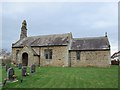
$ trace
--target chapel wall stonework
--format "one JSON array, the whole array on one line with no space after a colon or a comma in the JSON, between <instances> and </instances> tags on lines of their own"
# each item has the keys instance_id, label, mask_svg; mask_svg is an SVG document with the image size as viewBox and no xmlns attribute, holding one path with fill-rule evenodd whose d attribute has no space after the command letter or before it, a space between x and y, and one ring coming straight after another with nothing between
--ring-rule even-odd
<instances>
[{"instance_id":1,"label":"chapel wall stonework","mask_svg":"<svg viewBox=\"0 0 120 90\"><path fill-rule=\"evenodd\" d=\"M27 47L23 47L25 48L13 48L12 51L12 57L14 62L17 63L22 63L22 55L23 53L27 53L28 55L28 66L30 66L34 63L36 63L37 59L35 62L33 52L31 51L32 50ZM18 54L16 54L17 52L17 50L19 50Z\"/></svg>"},{"instance_id":2,"label":"chapel wall stonework","mask_svg":"<svg viewBox=\"0 0 120 90\"><path fill-rule=\"evenodd\" d=\"M22 63L22 54L26 52L28 55L28 66L31 66L33 64L39 65L40 62L40 66L60 66L65 67L63 66L68 66L68 46L52 46L54 47L49 47L50 50L51 48L52 52L52 59L46 59L45 57L44 50L47 49L48 49L48 47L43 47L35 48L31 48L36 51L38 52L36 53L40 53L40 59L39 56L34 56L33 52L29 48L25 47L22 49L18 48L14 48L12 49L13 53L12 52L13 60L17 63ZM20 50L17 56L16 56L16 53L17 50ZM16 57L17 57L17 61L16 58Z\"/></svg>"},{"instance_id":3,"label":"chapel wall stonework","mask_svg":"<svg viewBox=\"0 0 120 90\"><path fill-rule=\"evenodd\" d=\"M34 56L33 59L33 60L34 63L32 64L39 65L39 57L38 56Z\"/></svg>"},{"instance_id":4,"label":"chapel wall stonework","mask_svg":"<svg viewBox=\"0 0 120 90\"><path fill-rule=\"evenodd\" d=\"M65 67L63 66L68 66L68 46L57 46L53 47L49 47L49 49L52 49L52 59L45 59L44 52L45 49L48 49L48 47L41 47L41 48L40 51L41 49L40 53L41 51L40 56L40 65L43 66L60 66Z\"/></svg>"},{"instance_id":5,"label":"chapel wall stonework","mask_svg":"<svg viewBox=\"0 0 120 90\"><path fill-rule=\"evenodd\" d=\"M77 60L76 51L71 51L70 53L71 67L84 66L91 66L104 67L109 66L110 58L110 51L109 50L107 51L81 51L80 54L80 60Z\"/></svg>"},{"instance_id":6,"label":"chapel wall stonework","mask_svg":"<svg viewBox=\"0 0 120 90\"><path fill-rule=\"evenodd\" d=\"M24 47L19 53L19 63L22 63L22 55L23 53L27 53L28 55L28 66L31 66L34 62L35 64L34 60L33 53L29 47Z\"/></svg>"},{"instance_id":7,"label":"chapel wall stonework","mask_svg":"<svg viewBox=\"0 0 120 90\"><path fill-rule=\"evenodd\" d=\"M19 50L19 51L23 49L21 48L12 48L12 60L16 63L18 63L18 56L17 58L18 54L17 56L17 50Z\"/></svg>"}]
</instances>

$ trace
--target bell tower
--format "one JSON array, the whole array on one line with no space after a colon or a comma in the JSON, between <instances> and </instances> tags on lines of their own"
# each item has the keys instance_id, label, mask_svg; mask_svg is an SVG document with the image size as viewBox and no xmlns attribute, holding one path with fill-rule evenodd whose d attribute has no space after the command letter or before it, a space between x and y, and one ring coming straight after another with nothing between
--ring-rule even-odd
<instances>
[{"instance_id":1,"label":"bell tower","mask_svg":"<svg viewBox=\"0 0 120 90\"><path fill-rule=\"evenodd\" d=\"M24 37L27 37L27 24L25 19L22 23L22 24L21 30L20 39L26 38Z\"/></svg>"}]
</instances>

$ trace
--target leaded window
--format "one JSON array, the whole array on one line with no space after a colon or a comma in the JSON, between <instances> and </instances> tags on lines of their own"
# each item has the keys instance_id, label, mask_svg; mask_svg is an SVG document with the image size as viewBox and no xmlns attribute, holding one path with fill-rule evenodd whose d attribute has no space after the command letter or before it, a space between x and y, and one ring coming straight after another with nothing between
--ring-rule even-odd
<instances>
[{"instance_id":1,"label":"leaded window","mask_svg":"<svg viewBox=\"0 0 120 90\"><path fill-rule=\"evenodd\" d=\"M52 59L52 49L45 49L44 51L45 59Z\"/></svg>"},{"instance_id":2,"label":"leaded window","mask_svg":"<svg viewBox=\"0 0 120 90\"><path fill-rule=\"evenodd\" d=\"M80 51L76 51L76 54L77 60L80 60Z\"/></svg>"}]
</instances>

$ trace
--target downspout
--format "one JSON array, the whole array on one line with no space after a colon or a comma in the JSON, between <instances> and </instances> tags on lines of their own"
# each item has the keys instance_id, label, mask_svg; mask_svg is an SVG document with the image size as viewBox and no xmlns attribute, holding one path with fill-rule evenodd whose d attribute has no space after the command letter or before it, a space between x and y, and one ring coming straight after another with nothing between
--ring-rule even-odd
<instances>
[{"instance_id":1,"label":"downspout","mask_svg":"<svg viewBox=\"0 0 120 90\"><path fill-rule=\"evenodd\" d=\"M71 53L69 49L69 67L71 67Z\"/></svg>"},{"instance_id":2,"label":"downspout","mask_svg":"<svg viewBox=\"0 0 120 90\"><path fill-rule=\"evenodd\" d=\"M40 68L40 46L39 49L39 65L38 65Z\"/></svg>"},{"instance_id":3,"label":"downspout","mask_svg":"<svg viewBox=\"0 0 120 90\"><path fill-rule=\"evenodd\" d=\"M69 48L69 52L68 50L69 54L69 67L71 67L71 50L70 52L72 44L72 38L70 41Z\"/></svg>"},{"instance_id":4,"label":"downspout","mask_svg":"<svg viewBox=\"0 0 120 90\"><path fill-rule=\"evenodd\" d=\"M69 37L70 39L68 53L69 51L69 57L68 55L69 59L68 61L69 65L67 66L71 67L71 50L70 52L71 49L73 37L72 36L72 32L70 32Z\"/></svg>"}]
</instances>

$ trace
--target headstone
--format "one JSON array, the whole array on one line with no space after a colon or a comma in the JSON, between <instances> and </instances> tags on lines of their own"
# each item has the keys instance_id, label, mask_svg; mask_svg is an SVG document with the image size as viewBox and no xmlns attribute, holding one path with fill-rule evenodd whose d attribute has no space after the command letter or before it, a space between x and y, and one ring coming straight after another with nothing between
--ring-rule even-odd
<instances>
[{"instance_id":1,"label":"headstone","mask_svg":"<svg viewBox=\"0 0 120 90\"><path fill-rule=\"evenodd\" d=\"M27 68L28 67L24 66L22 68L22 76L26 76L27 74Z\"/></svg>"},{"instance_id":2,"label":"headstone","mask_svg":"<svg viewBox=\"0 0 120 90\"><path fill-rule=\"evenodd\" d=\"M15 73L14 75L14 69L12 67L8 69L7 73L7 77L9 81L13 81L15 78L14 77Z\"/></svg>"},{"instance_id":3,"label":"headstone","mask_svg":"<svg viewBox=\"0 0 120 90\"><path fill-rule=\"evenodd\" d=\"M2 62L2 66L5 66L5 63Z\"/></svg>"},{"instance_id":4,"label":"headstone","mask_svg":"<svg viewBox=\"0 0 120 90\"><path fill-rule=\"evenodd\" d=\"M31 73L35 73L36 69L36 67L34 63L31 67Z\"/></svg>"},{"instance_id":5,"label":"headstone","mask_svg":"<svg viewBox=\"0 0 120 90\"><path fill-rule=\"evenodd\" d=\"M18 65L19 70L20 69L22 68L22 64L20 62Z\"/></svg>"},{"instance_id":6,"label":"headstone","mask_svg":"<svg viewBox=\"0 0 120 90\"><path fill-rule=\"evenodd\" d=\"M6 67L6 72L10 67L10 65L6 64L5 69Z\"/></svg>"},{"instance_id":7,"label":"headstone","mask_svg":"<svg viewBox=\"0 0 120 90\"><path fill-rule=\"evenodd\" d=\"M23 79L21 79L21 84L23 81Z\"/></svg>"}]
</instances>

